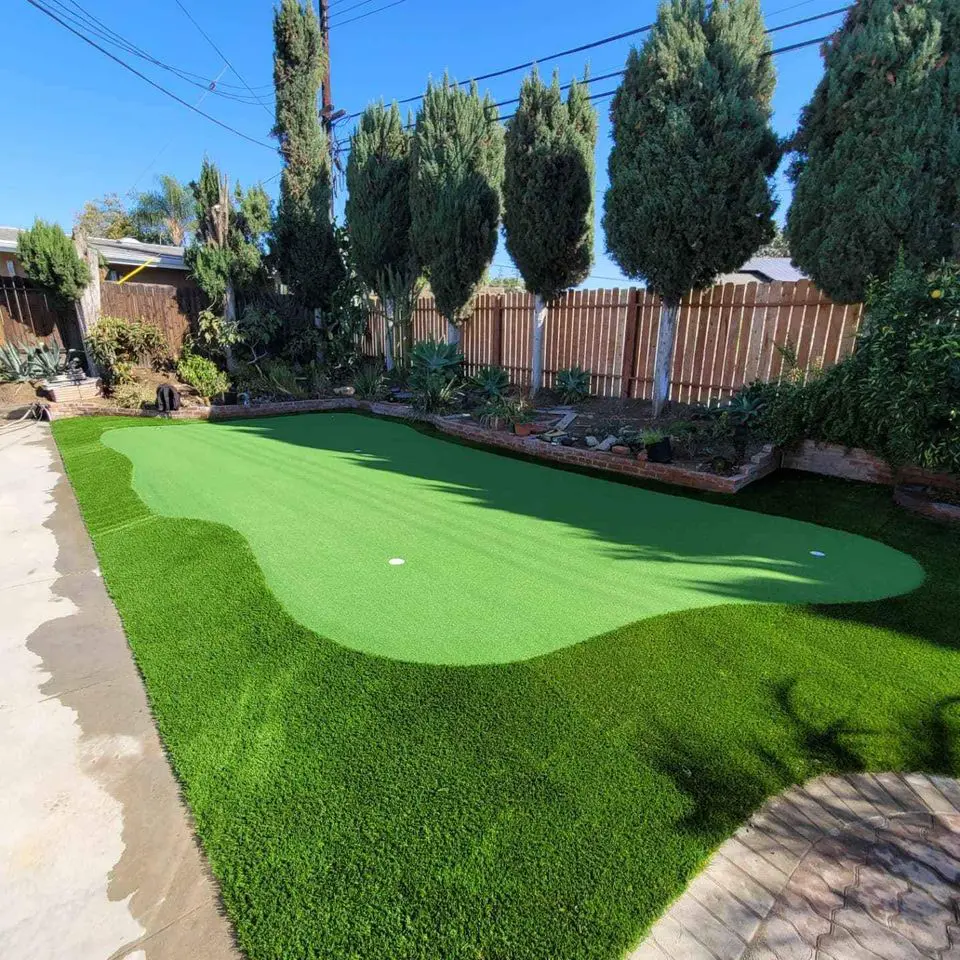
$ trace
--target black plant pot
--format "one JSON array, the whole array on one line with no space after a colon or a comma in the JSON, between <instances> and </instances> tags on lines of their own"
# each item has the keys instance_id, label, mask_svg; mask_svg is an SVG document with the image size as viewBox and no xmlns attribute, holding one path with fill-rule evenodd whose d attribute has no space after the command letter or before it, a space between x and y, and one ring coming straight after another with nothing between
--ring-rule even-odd
<instances>
[{"instance_id":1,"label":"black plant pot","mask_svg":"<svg viewBox=\"0 0 960 960\"><path fill-rule=\"evenodd\" d=\"M672 462L672 451L671 442L669 437L665 437L655 443L646 445L647 456L648 462L661 463L665 464Z\"/></svg>"}]
</instances>

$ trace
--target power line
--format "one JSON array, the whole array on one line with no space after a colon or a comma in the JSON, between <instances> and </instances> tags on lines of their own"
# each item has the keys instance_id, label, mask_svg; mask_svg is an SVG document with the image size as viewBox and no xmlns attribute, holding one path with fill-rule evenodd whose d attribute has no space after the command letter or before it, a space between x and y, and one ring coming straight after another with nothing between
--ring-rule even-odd
<instances>
[{"instance_id":1,"label":"power line","mask_svg":"<svg viewBox=\"0 0 960 960\"><path fill-rule=\"evenodd\" d=\"M162 93L199 115L212 122L218 126L250 142L274 151L274 146L243 133L215 117L207 113L156 82L79 31L63 20L55 13L37 0L26 1L66 29L97 50Z\"/></svg>"},{"instance_id":2,"label":"power line","mask_svg":"<svg viewBox=\"0 0 960 960\"><path fill-rule=\"evenodd\" d=\"M192 85L221 97L243 103L253 103L246 95L240 95L221 90L217 86L231 87L235 85L220 82L198 73L174 66L154 56L115 31L85 8L76 0L68 0L77 13L67 8L63 0L49 0L54 6L57 15L67 20L85 33L89 33L106 43L172 74Z\"/></svg>"},{"instance_id":3,"label":"power line","mask_svg":"<svg viewBox=\"0 0 960 960\"><path fill-rule=\"evenodd\" d=\"M357 3L354 3L350 6L338 11L332 16L339 16L361 7L369 5L371 3L375 2L375 0L361 0ZM333 7L336 3L331 3L329 7Z\"/></svg>"},{"instance_id":4,"label":"power line","mask_svg":"<svg viewBox=\"0 0 960 960\"><path fill-rule=\"evenodd\" d=\"M456 86L465 86L478 82L499 77L571 55L602 46L626 38L649 32L655 24L651 23L640 27L596 40L589 43L555 53L545 57L476 76L467 80L458 82ZM765 32L769 34L830 17L849 10L852 3L820 14L768 28ZM416 102L422 99L423 93L398 100L398 105ZM348 115L345 119L354 119L360 116L363 110ZM776 12L784 12L802 4L796 4ZM813 1L803 0L804 3Z\"/></svg>"},{"instance_id":5,"label":"power line","mask_svg":"<svg viewBox=\"0 0 960 960\"><path fill-rule=\"evenodd\" d=\"M340 27L363 19L406 2L408 0L393 0L393 2L363 14L343 20L331 25L331 27L335 26Z\"/></svg>"},{"instance_id":6,"label":"power line","mask_svg":"<svg viewBox=\"0 0 960 960\"><path fill-rule=\"evenodd\" d=\"M237 77L268 115L272 116L271 111L254 92L247 83L245 79L233 65L229 59L194 18L184 4L179 0L175 0L177 5L198 31L224 62Z\"/></svg>"}]
</instances>

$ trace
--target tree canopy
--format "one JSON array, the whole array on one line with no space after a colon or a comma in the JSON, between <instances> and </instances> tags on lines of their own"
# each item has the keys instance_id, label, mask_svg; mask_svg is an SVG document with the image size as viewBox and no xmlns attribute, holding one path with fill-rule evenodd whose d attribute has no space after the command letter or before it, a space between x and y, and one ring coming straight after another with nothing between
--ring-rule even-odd
<instances>
[{"instance_id":1,"label":"tree canopy","mask_svg":"<svg viewBox=\"0 0 960 960\"><path fill-rule=\"evenodd\" d=\"M298 0L283 0L274 17L274 81L276 100L275 124L272 132L284 162L277 213L273 229L275 258L281 277L307 306L317 309L328 309L337 286L344 278L345 270L330 217L331 183L331 159L328 139L319 122L317 102L325 53L318 21L311 4L304 5Z\"/></svg>"},{"instance_id":2,"label":"tree canopy","mask_svg":"<svg viewBox=\"0 0 960 960\"><path fill-rule=\"evenodd\" d=\"M365 286L382 296L389 273L417 274L418 265L412 242L410 196L410 134L405 130L398 106L394 103L388 108L381 103L369 106L363 113L351 140L351 148L346 171L348 194L345 211L353 262Z\"/></svg>"},{"instance_id":3,"label":"tree canopy","mask_svg":"<svg viewBox=\"0 0 960 960\"><path fill-rule=\"evenodd\" d=\"M47 222L37 218L31 228L19 231L17 255L28 278L42 287L62 305L77 300L91 280L87 264L80 257L72 241L59 225Z\"/></svg>"},{"instance_id":4,"label":"tree canopy","mask_svg":"<svg viewBox=\"0 0 960 960\"><path fill-rule=\"evenodd\" d=\"M609 160L610 185L605 198L604 226L610 254L629 277L641 279L664 298L678 299L691 289L710 285L719 273L734 270L774 234L772 216L776 206L770 182L782 152L770 124L775 75L758 0L718 0L708 9L704 0L673 0L661 6L656 22L641 50L630 51L624 78L611 104L614 143Z\"/></svg>"},{"instance_id":5,"label":"tree canopy","mask_svg":"<svg viewBox=\"0 0 960 960\"><path fill-rule=\"evenodd\" d=\"M506 125L503 223L507 250L523 277L526 288L548 301L585 279L592 265L594 206L594 155L597 132L597 115L589 100L586 86L573 82L564 104L558 74L547 87L535 69L522 83L518 108Z\"/></svg>"},{"instance_id":6,"label":"tree canopy","mask_svg":"<svg viewBox=\"0 0 960 960\"><path fill-rule=\"evenodd\" d=\"M439 310L452 326L463 318L463 311L472 298L496 250L503 176L503 133L493 101L488 94L481 99L475 84L468 90L445 78L441 85L429 83L418 112L413 136L411 194L412 228L415 248L424 266Z\"/></svg>"},{"instance_id":7,"label":"tree canopy","mask_svg":"<svg viewBox=\"0 0 960 960\"><path fill-rule=\"evenodd\" d=\"M107 193L102 199L87 201L75 218L75 229L88 237L97 237L118 240L125 237L136 236L136 224L117 193Z\"/></svg>"},{"instance_id":8,"label":"tree canopy","mask_svg":"<svg viewBox=\"0 0 960 960\"><path fill-rule=\"evenodd\" d=\"M789 175L795 186L787 220L787 234L795 261L831 298L853 302L863 298L869 276L885 277L893 267L902 248L908 264L929 265L960 252L960 193L960 112L956 103L960 86L960 10L955 0L926 0L920 3L891 0L861 0L849 11L840 30L824 46L825 72L803 114L791 147L796 151Z\"/></svg>"},{"instance_id":9,"label":"tree canopy","mask_svg":"<svg viewBox=\"0 0 960 960\"><path fill-rule=\"evenodd\" d=\"M196 203L189 184L183 184L171 175L160 175L157 189L140 193L129 213L135 230L134 235L147 242L183 245L196 225Z\"/></svg>"}]
</instances>

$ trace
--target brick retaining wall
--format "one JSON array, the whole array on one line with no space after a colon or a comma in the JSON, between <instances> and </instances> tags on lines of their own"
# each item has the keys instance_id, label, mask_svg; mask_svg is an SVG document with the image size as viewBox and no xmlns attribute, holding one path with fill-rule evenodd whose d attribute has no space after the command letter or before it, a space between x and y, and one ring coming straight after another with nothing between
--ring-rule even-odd
<instances>
[{"instance_id":1,"label":"brick retaining wall","mask_svg":"<svg viewBox=\"0 0 960 960\"><path fill-rule=\"evenodd\" d=\"M903 467L895 469L876 453L859 448L849 448L835 444L806 440L797 446L783 452L782 467L847 479L877 484L890 485L907 483L934 486L939 488L960 491L960 476L936 472L917 467Z\"/></svg>"}]
</instances>

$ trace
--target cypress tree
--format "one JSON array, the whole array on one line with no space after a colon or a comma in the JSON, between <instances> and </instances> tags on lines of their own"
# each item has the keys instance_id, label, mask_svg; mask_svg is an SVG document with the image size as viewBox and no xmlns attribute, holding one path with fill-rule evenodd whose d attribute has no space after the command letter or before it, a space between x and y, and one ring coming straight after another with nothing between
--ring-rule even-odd
<instances>
[{"instance_id":1,"label":"cypress tree","mask_svg":"<svg viewBox=\"0 0 960 960\"><path fill-rule=\"evenodd\" d=\"M328 309L335 290L346 274L330 218L331 166L328 140L320 124L317 104L324 54L320 27L311 5L303 6L299 0L283 0L274 17L276 121L272 132L279 142L279 151L284 161L278 208L274 226L274 252L280 276L308 307L319 310Z\"/></svg>"},{"instance_id":2,"label":"cypress tree","mask_svg":"<svg viewBox=\"0 0 960 960\"><path fill-rule=\"evenodd\" d=\"M795 262L833 299L850 302L863 299L867 278L888 276L902 247L907 263L922 267L958 253L960 156L960 8L955 0L924 0L920 2L860 0L848 13L841 29L824 45L825 72L803 114L792 144L796 154L789 173L795 188L787 219L787 235Z\"/></svg>"},{"instance_id":3,"label":"cypress tree","mask_svg":"<svg viewBox=\"0 0 960 960\"><path fill-rule=\"evenodd\" d=\"M27 277L43 288L63 307L78 299L91 280L89 268L78 253L74 244L58 224L49 223L38 218L31 228L20 231L18 238L17 254Z\"/></svg>"},{"instance_id":4,"label":"cypress tree","mask_svg":"<svg viewBox=\"0 0 960 960\"><path fill-rule=\"evenodd\" d=\"M386 362L388 370L393 368L393 333L398 317L396 299L411 296L419 275L419 265L413 246L411 230L410 183L410 134L405 129L396 102L388 109L381 103L367 107L351 139L351 149L346 171L348 194L345 211L354 267L364 285L377 294L384 306L387 316ZM401 307L399 314L409 318L409 311Z\"/></svg>"},{"instance_id":5,"label":"cypress tree","mask_svg":"<svg viewBox=\"0 0 960 960\"><path fill-rule=\"evenodd\" d=\"M506 125L505 144L504 210L503 219L507 249L520 272L527 289L535 294L532 330L532 394L542 386L546 304L586 278L592 265L594 205L594 156L598 122L585 85L573 83L564 104L557 74L550 86L545 85L535 69L522 83L518 109Z\"/></svg>"},{"instance_id":6,"label":"cypress tree","mask_svg":"<svg viewBox=\"0 0 960 960\"><path fill-rule=\"evenodd\" d=\"M641 50L631 50L624 77L611 106L614 144L609 159L610 186L605 197L604 227L609 251L626 275L642 280L662 298L654 387L654 412L659 414L667 398L677 313L681 297L691 289L710 285L719 273L737 269L758 247L772 239L775 204L769 183L780 157L780 145L769 124L775 77L758 0L715 0L708 12L704 0L672 0L660 6L656 22Z\"/></svg>"},{"instance_id":7,"label":"cypress tree","mask_svg":"<svg viewBox=\"0 0 960 960\"><path fill-rule=\"evenodd\" d=\"M464 318L464 308L471 301L495 253L500 215L504 156L503 130L498 122L497 110L488 94L481 100L475 84L468 91L445 78L442 85L429 84L417 115L411 154L411 203L414 246L427 274L440 313L447 319L449 342L459 342L459 324Z\"/></svg>"}]
</instances>

